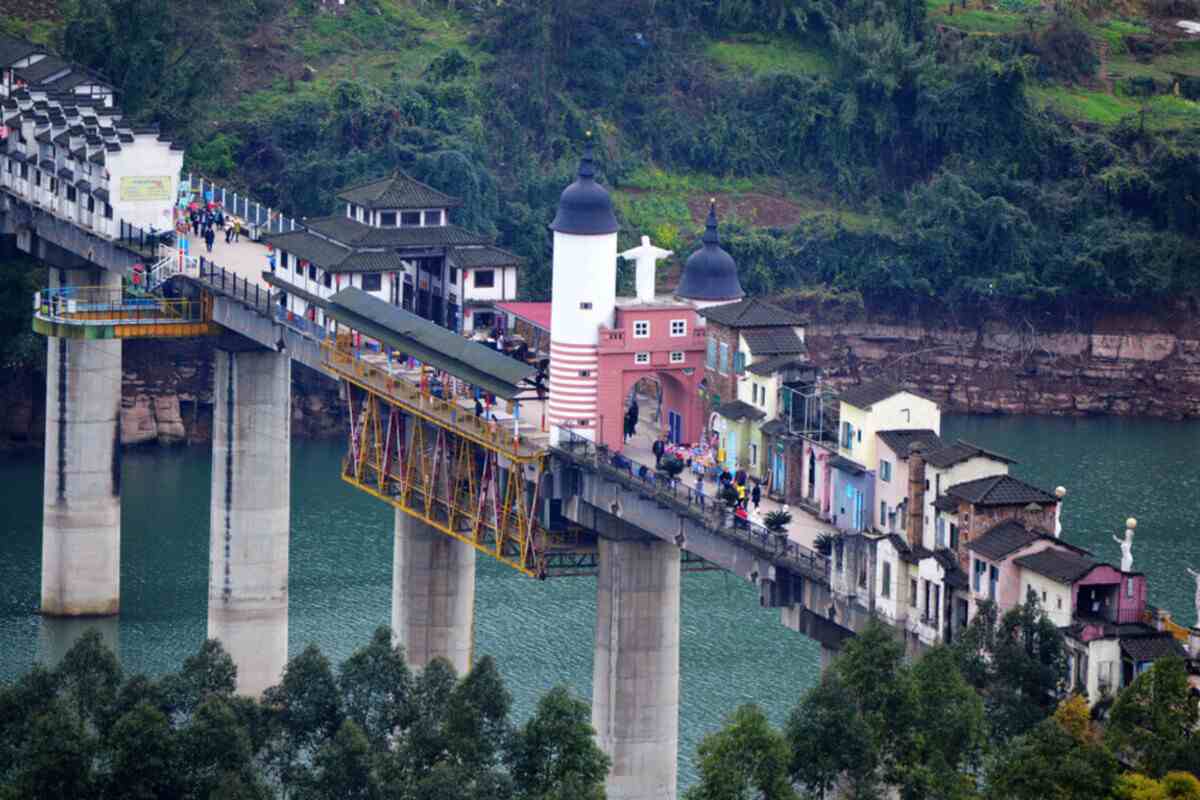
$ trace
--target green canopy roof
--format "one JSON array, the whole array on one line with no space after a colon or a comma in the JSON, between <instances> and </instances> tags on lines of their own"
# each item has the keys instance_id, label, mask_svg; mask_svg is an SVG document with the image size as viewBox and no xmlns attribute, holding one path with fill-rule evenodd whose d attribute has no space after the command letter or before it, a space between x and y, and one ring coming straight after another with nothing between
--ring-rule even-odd
<instances>
[{"instance_id":1,"label":"green canopy roof","mask_svg":"<svg viewBox=\"0 0 1200 800\"><path fill-rule=\"evenodd\" d=\"M535 368L504 355L487 346L467 339L439 325L377 298L357 288L345 288L328 299L327 313L340 323L386 345L446 371L472 385L506 399L511 399L528 386L520 386L523 380L534 377Z\"/></svg>"}]
</instances>

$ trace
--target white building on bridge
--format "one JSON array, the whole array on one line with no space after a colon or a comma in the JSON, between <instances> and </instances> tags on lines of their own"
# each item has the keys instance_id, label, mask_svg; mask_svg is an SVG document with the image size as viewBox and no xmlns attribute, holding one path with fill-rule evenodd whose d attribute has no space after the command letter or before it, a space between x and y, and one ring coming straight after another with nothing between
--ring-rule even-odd
<instances>
[{"instance_id":1,"label":"white building on bridge","mask_svg":"<svg viewBox=\"0 0 1200 800\"><path fill-rule=\"evenodd\" d=\"M462 201L401 173L351 186L337 195L342 209L335 215L304 220L305 229L270 235L264 240L276 250L275 269L268 282L284 291L281 300L288 312L323 327L331 326L319 304L343 288L354 287L457 332L490 329L495 319L494 303L516 299L521 258L492 244L490 238L450 223L450 211Z\"/></svg>"}]
</instances>

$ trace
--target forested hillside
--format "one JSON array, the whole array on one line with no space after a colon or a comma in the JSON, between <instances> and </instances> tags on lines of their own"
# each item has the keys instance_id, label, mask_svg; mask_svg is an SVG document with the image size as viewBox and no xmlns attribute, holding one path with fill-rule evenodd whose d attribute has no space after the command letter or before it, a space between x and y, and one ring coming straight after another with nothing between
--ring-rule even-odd
<instances>
[{"instance_id":1,"label":"forested hillside","mask_svg":"<svg viewBox=\"0 0 1200 800\"><path fill-rule=\"evenodd\" d=\"M1076 311L1115 303L1147 307L1193 292L1200 283L1200 103L1200 42L1174 23L1200 17L1200 0L926 2L915 0L465 0L210 0L61 0L40 22L9 18L8 27L53 42L69 57L96 67L125 89L125 109L187 138L192 169L253 188L263 199L301 216L328 213L339 185L398 168L467 200L457 222L497 233L500 242L531 260L524 287L531 298L548 291L549 222L558 193L568 180L586 130L594 130L606 182L615 188L626 240L645 233L684 256L695 246L700 212L710 195L719 197L728 241L750 292L805 290L898 309L942 303L999 309L1011 304Z\"/></svg>"}]
</instances>

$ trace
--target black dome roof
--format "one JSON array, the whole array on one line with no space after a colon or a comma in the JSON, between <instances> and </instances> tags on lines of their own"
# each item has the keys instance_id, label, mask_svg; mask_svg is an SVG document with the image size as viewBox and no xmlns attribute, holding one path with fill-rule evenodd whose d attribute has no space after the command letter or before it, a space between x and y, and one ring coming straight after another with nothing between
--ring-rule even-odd
<instances>
[{"instance_id":1,"label":"black dome roof","mask_svg":"<svg viewBox=\"0 0 1200 800\"><path fill-rule=\"evenodd\" d=\"M702 238L703 246L687 259L680 283L675 293L677 297L702 301L723 300L738 300L745 295L739 281L736 264L732 256L720 246L714 202L710 207L705 232Z\"/></svg>"},{"instance_id":2,"label":"black dome roof","mask_svg":"<svg viewBox=\"0 0 1200 800\"><path fill-rule=\"evenodd\" d=\"M595 182L591 143L589 142L581 159L577 179L562 192L556 215L549 227L556 232L580 235L595 235L615 233L619 229L608 190Z\"/></svg>"}]
</instances>

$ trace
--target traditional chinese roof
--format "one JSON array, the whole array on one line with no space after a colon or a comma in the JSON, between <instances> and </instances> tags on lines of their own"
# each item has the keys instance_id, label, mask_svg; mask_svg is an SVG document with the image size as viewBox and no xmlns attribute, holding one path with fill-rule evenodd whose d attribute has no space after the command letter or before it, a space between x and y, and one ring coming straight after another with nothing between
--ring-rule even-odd
<instances>
[{"instance_id":1,"label":"traditional chinese roof","mask_svg":"<svg viewBox=\"0 0 1200 800\"><path fill-rule=\"evenodd\" d=\"M326 237L348 246L371 247L436 247L489 244L489 238L466 230L454 225L401 227L397 228L379 228L366 225L342 215L307 219L304 223L306 227Z\"/></svg>"},{"instance_id":2,"label":"traditional chinese roof","mask_svg":"<svg viewBox=\"0 0 1200 800\"><path fill-rule=\"evenodd\" d=\"M740 332L753 356L767 356L785 354L797 354L805 352L805 346L792 327L779 327L775 328L760 328L744 330Z\"/></svg>"},{"instance_id":3,"label":"traditional chinese roof","mask_svg":"<svg viewBox=\"0 0 1200 800\"><path fill-rule=\"evenodd\" d=\"M292 231L264 236L262 240L276 248L326 269L340 263L351 252L349 249L323 238L304 231Z\"/></svg>"},{"instance_id":4,"label":"traditional chinese roof","mask_svg":"<svg viewBox=\"0 0 1200 800\"><path fill-rule=\"evenodd\" d=\"M48 55L29 66L15 70L16 75L31 85L35 85L64 70L70 70L71 65L56 56Z\"/></svg>"},{"instance_id":5,"label":"traditional chinese roof","mask_svg":"<svg viewBox=\"0 0 1200 800\"><path fill-rule=\"evenodd\" d=\"M922 452L926 453L942 447L942 441L936 432L930 429L894 429L877 432L877 434L899 458L907 458L912 445L918 443L923 445Z\"/></svg>"},{"instance_id":6,"label":"traditional chinese roof","mask_svg":"<svg viewBox=\"0 0 1200 800\"><path fill-rule=\"evenodd\" d=\"M945 469L975 457L981 457L1002 463L1013 464L1017 463L1014 459L996 452L987 450L971 443L958 439L954 444L945 445L940 448L926 453L925 458L926 462L936 467Z\"/></svg>"},{"instance_id":7,"label":"traditional chinese roof","mask_svg":"<svg viewBox=\"0 0 1200 800\"><path fill-rule=\"evenodd\" d=\"M452 259L459 266L465 269L495 267L517 266L524 262L523 258L499 247L489 245L481 247L457 247L452 252Z\"/></svg>"},{"instance_id":8,"label":"traditional chinese roof","mask_svg":"<svg viewBox=\"0 0 1200 800\"><path fill-rule=\"evenodd\" d=\"M769 302L756 298L749 298L736 302L699 309L698 314L710 321L732 328L772 327L776 326L791 327L803 325L805 320L798 315Z\"/></svg>"},{"instance_id":9,"label":"traditional chinese roof","mask_svg":"<svg viewBox=\"0 0 1200 800\"><path fill-rule=\"evenodd\" d=\"M39 52L45 52L43 48L28 42L0 34L0 67L7 68L17 61Z\"/></svg>"},{"instance_id":10,"label":"traditional chinese roof","mask_svg":"<svg viewBox=\"0 0 1200 800\"><path fill-rule=\"evenodd\" d=\"M1071 584L1091 570L1098 562L1080 554L1062 550L1048 549L1039 552L1017 558L1014 563L1060 583Z\"/></svg>"},{"instance_id":11,"label":"traditional chinese roof","mask_svg":"<svg viewBox=\"0 0 1200 800\"><path fill-rule=\"evenodd\" d=\"M739 421L745 419L761 419L765 416L765 412L748 403L741 400L734 400L724 403L715 409L715 412L721 416L732 421Z\"/></svg>"},{"instance_id":12,"label":"traditional chinese roof","mask_svg":"<svg viewBox=\"0 0 1200 800\"><path fill-rule=\"evenodd\" d=\"M345 189L337 195L338 199L374 210L383 209L431 209L455 207L462 205L461 199L448 195L400 172L390 176L376 179L354 185Z\"/></svg>"}]
</instances>

